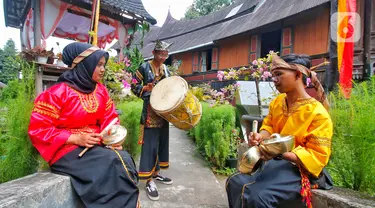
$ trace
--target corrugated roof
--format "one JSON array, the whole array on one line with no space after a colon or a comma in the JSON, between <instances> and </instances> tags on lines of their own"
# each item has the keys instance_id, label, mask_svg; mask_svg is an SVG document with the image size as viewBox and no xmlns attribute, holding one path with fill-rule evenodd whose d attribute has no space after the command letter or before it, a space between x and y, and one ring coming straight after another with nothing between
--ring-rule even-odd
<instances>
[{"instance_id":1,"label":"corrugated roof","mask_svg":"<svg viewBox=\"0 0 375 208\"><path fill-rule=\"evenodd\" d=\"M241 1L237 1L232 5L210 15L193 20L181 21L166 21L164 25L159 29L159 33L154 40L159 39L173 44L170 48L170 54L180 52L210 43L249 31L278 21L299 13L330 2L330 0L263 0L259 1L253 0L243 0ZM152 56L153 44L145 41L145 47L141 51L145 58ZM242 3L244 4L233 18L224 19L231 10ZM256 5L254 12L249 13L245 11L253 10ZM154 37L154 32L152 36Z\"/></svg>"}]
</instances>

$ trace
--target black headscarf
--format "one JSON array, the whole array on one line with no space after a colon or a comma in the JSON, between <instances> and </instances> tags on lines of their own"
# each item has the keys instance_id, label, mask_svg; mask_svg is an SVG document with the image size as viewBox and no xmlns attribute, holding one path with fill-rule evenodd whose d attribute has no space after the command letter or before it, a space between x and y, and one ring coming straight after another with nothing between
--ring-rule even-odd
<instances>
[{"instance_id":1,"label":"black headscarf","mask_svg":"<svg viewBox=\"0 0 375 208\"><path fill-rule=\"evenodd\" d=\"M57 83L63 82L67 84L74 89L83 93L88 94L94 91L97 83L92 79L93 74L97 65L102 57L104 56L107 62L110 55L105 51L101 50L97 50L90 55L85 58L72 69L64 72L58 79ZM71 67L74 59L78 56L84 51L93 46L89 44L76 42L68 45L64 48L62 57L65 64Z\"/></svg>"}]
</instances>

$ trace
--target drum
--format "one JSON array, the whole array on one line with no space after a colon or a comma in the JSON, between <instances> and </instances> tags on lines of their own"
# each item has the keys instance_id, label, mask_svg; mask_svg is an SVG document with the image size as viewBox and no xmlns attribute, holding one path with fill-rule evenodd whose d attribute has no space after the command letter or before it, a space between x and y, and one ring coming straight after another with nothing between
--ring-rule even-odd
<instances>
[{"instance_id":1,"label":"drum","mask_svg":"<svg viewBox=\"0 0 375 208\"><path fill-rule=\"evenodd\" d=\"M198 99L189 91L187 82L182 78L178 76L172 76L162 80L153 88L150 99L150 103L152 108L155 112L166 120L171 123L176 127L183 130L188 130L194 127L200 120L202 113L202 107Z\"/></svg>"},{"instance_id":2,"label":"drum","mask_svg":"<svg viewBox=\"0 0 375 208\"><path fill-rule=\"evenodd\" d=\"M103 144L108 145L106 146L117 145L122 144L125 140L127 133L127 132L126 128L120 125L114 125L107 131L106 131L102 134L103 136Z\"/></svg>"}]
</instances>

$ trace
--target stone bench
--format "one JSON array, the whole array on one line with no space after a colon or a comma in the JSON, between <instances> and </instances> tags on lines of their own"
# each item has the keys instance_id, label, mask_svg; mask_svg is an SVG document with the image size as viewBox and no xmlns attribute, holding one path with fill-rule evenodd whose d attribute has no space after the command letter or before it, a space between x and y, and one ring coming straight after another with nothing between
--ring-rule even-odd
<instances>
[{"instance_id":1,"label":"stone bench","mask_svg":"<svg viewBox=\"0 0 375 208\"><path fill-rule=\"evenodd\" d=\"M47 172L38 173L5 183L0 184L0 208L38 207L43 208L79 208L84 207L78 197L72 189L69 177L54 174ZM319 190L313 190L313 202L314 208L366 208L375 207L375 198L365 197L358 193L347 189L335 188L329 191Z\"/></svg>"},{"instance_id":2,"label":"stone bench","mask_svg":"<svg viewBox=\"0 0 375 208\"><path fill-rule=\"evenodd\" d=\"M0 184L0 208L15 208L26 207L53 208L79 208L84 207L76 194L72 188L69 177L50 173L51 172L43 172L34 174L15 180Z\"/></svg>"},{"instance_id":3,"label":"stone bench","mask_svg":"<svg viewBox=\"0 0 375 208\"><path fill-rule=\"evenodd\" d=\"M312 198L314 208L371 208L375 208L375 197L369 197L362 194L349 189L334 187L333 189L328 191L324 190L320 190L316 189L312 191L313 193L313 200Z\"/></svg>"}]
</instances>

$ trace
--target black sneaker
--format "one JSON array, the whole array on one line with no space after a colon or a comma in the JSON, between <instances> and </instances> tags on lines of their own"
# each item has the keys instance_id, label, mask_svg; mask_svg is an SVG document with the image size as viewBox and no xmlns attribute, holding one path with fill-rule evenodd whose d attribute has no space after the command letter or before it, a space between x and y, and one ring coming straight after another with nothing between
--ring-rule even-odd
<instances>
[{"instance_id":1,"label":"black sneaker","mask_svg":"<svg viewBox=\"0 0 375 208\"><path fill-rule=\"evenodd\" d=\"M156 184L152 181L150 181L146 183L145 190L147 195L150 199L154 201L159 200L159 196Z\"/></svg>"},{"instance_id":2,"label":"black sneaker","mask_svg":"<svg viewBox=\"0 0 375 208\"><path fill-rule=\"evenodd\" d=\"M162 183L169 185L173 184L173 180L160 174L159 172L156 176L153 176L153 180L154 179Z\"/></svg>"}]
</instances>

